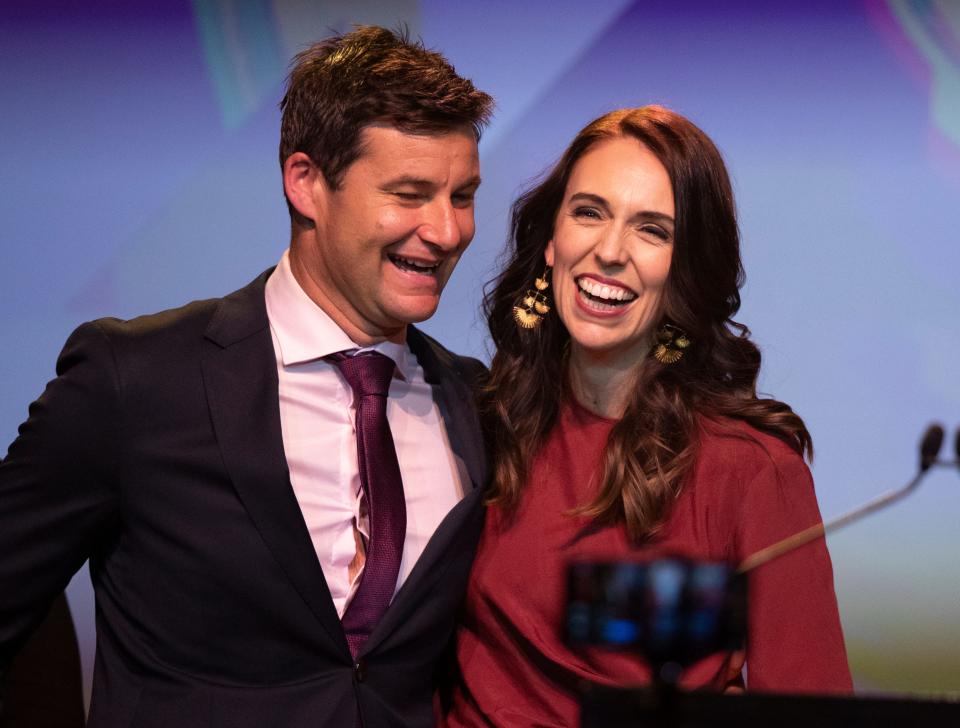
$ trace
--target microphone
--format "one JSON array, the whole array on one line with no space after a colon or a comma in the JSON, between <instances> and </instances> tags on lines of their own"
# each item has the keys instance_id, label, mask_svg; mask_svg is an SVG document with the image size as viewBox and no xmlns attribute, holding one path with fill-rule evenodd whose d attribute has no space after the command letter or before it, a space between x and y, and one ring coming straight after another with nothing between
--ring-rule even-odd
<instances>
[{"instance_id":1,"label":"microphone","mask_svg":"<svg viewBox=\"0 0 960 728\"><path fill-rule=\"evenodd\" d=\"M940 460L937 456L945 435L944 428L936 423L928 428L921 443L921 469L927 469L933 466L960 467L960 426L954 431L954 448L957 459L951 460Z\"/></svg>"},{"instance_id":2,"label":"microphone","mask_svg":"<svg viewBox=\"0 0 960 728\"><path fill-rule=\"evenodd\" d=\"M960 461L960 427L954 439L959 461L952 463L941 462L937 459L944 440L945 430L939 423L933 423L926 429L920 443L920 461L918 473L903 487L886 493L826 523L819 523L779 541L746 557L737 569L737 573L746 573L782 555L876 511L904 497L916 488L934 464L953 465Z\"/></svg>"},{"instance_id":3,"label":"microphone","mask_svg":"<svg viewBox=\"0 0 960 728\"><path fill-rule=\"evenodd\" d=\"M927 428L921 441L920 450L920 471L925 472L935 463L943 443L945 432L943 427L936 422Z\"/></svg>"}]
</instances>

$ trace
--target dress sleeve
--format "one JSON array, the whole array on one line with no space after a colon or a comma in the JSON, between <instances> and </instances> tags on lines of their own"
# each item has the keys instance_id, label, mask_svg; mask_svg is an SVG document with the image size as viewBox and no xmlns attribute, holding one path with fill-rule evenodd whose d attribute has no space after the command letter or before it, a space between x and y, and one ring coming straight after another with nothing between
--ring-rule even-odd
<instances>
[{"instance_id":1,"label":"dress sleeve","mask_svg":"<svg viewBox=\"0 0 960 728\"><path fill-rule=\"evenodd\" d=\"M749 602L747 652L747 688L753 690L810 693L848 693L852 687L834 589L832 566L825 542L822 537L757 568L749 574ZM745 483L736 526L739 557L744 557L821 521L810 472L800 456L784 448L760 454L763 462L756 474Z\"/></svg>"},{"instance_id":2,"label":"dress sleeve","mask_svg":"<svg viewBox=\"0 0 960 728\"><path fill-rule=\"evenodd\" d=\"M0 674L6 669L17 650L43 619L53 600L63 591L73 574L108 535L117 512L116 473L121 443L118 418L119 384L112 348L96 323L82 326L70 336L58 360L56 377L37 401L30 406L28 418L0 465Z\"/></svg>"}]
</instances>

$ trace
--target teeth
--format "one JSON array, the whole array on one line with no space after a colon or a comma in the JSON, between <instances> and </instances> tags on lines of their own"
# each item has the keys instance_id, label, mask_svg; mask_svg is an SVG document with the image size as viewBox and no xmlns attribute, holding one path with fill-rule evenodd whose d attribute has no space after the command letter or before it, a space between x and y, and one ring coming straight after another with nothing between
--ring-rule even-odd
<instances>
[{"instance_id":1,"label":"teeth","mask_svg":"<svg viewBox=\"0 0 960 728\"><path fill-rule=\"evenodd\" d=\"M577 280L577 284L580 289L593 296L605 300L632 301L637 295L621 287L601 284L588 278L581 278Z\"/></svg>"},{"instance_id":2,"label":"teeth","mask_svg":"<svg viewBox=\"0 0 960 728\"><path fill-rule=\"evenodd\" d=\"M391 258L396 262L398 262L405 266L419 271L430 272L434 271L438 268L440 264L439 262L432 264L426 264L403 257L402 256L392 255Z\"/></svg>"}]
</instances>

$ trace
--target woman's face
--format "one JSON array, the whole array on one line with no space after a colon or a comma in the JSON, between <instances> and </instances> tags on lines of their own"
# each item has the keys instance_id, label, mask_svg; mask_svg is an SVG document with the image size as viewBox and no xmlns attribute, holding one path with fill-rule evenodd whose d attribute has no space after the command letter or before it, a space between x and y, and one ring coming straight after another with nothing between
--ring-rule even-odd
<instances>
[{"instance_id":1,"label":"woman's face","mask_svg":"<svg viewBox=\"0 0 960 728\"><path fill-rule=\"evenodd\" d=\"M632 137L618 137L597 143L577 161L571 173L555 223L554 235L545 252L546 263L553 267L552 284L556 311L568 331L577 353L615 365L632 366L648 355L670 266L673 248L675 211L672 186L666 169L648 148Z\"/></svg>"}]
</instances>

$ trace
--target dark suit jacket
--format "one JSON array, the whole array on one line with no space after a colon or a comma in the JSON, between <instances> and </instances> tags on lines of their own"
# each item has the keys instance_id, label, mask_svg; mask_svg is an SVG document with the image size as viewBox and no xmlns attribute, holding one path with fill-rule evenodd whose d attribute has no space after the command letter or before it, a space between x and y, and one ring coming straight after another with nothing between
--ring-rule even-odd
<instances>
[{"instance_id":1,"label":"dark suit jacket","mask_svg":"<svg viewBox=\"0 0 960 728\"><path fill-rule=\"evenodd\" d=\"M407 339L434 388L452 448L466 462L474 488L446 517L354 664L289 479L281 438L275 358L263 298L268 271L235 294L127 322L106 319L83 325L68 339L57 365L58 376L35 404L0 469L0 665L4 665L87 557L97 601L97 651L89 726L285 726L355 726L359 710L365 726L432 726L431 694L433 674L452 630L482 523L481 490L487 470L470 386L483 372L481 363L453 355L412 327Z\"/></svg>"},{"instance_id":2,"label":"dark suit jacket","mask_svg":"<svg viewBox=\"0 0 960 728\"><path fill-rule=\"evenodd\" d=\"M61 594L55 599L47 616L13 661L0 686L0 728L22 728L26 726L41 726L45 728L82 728L86 723L83 696L81 665L76 634L65 594Z\"/></svg>"}]
</instances>

